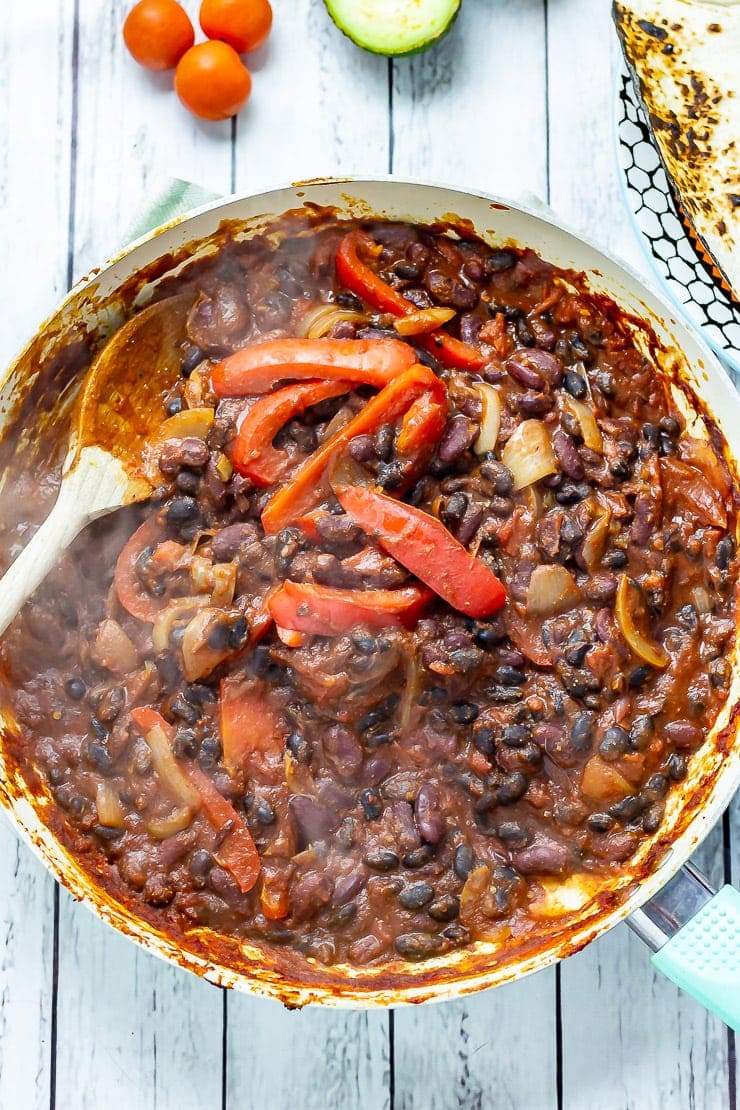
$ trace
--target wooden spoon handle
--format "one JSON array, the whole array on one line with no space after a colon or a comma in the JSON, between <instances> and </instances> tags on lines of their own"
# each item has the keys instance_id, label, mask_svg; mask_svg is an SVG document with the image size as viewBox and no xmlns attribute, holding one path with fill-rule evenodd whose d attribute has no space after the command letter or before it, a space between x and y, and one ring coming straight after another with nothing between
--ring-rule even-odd
<instances>
[{"instance_id":1,"label":"wooden spoon handle","mask_svg":"<svg viewBox=\"0 0 740 1110\"><path fill-rule=\"evenodd\" d=\"M3 634L22 606L45 578L61 554L89 522L130 500L130 483L121 465L116 459L97 448L85 448L80 454L73 469L63 477L57 501L48 517L0 581L0 635Z\"/></svg>"}]
</instances>

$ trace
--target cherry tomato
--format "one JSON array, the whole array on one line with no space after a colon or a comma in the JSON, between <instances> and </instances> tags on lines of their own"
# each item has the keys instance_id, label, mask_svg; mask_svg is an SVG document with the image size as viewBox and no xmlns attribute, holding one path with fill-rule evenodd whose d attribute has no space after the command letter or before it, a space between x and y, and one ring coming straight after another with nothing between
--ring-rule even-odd
<instances>
[{"instance_id":1,"label":"cherry tomato","mask_svg":"<svg viewBox=\"0 0 740 1110\"><path fill-rule=\"evenodd\" d=\"M209 38L220 40L229 44L239 53L253 51L262 45L269 35L272 23L272 10L268 0L203 0L200 9L200 23L204 32Z\"/></svg>"},{"instance_id":2,"label":"cherry tomato","mask_svg":"<svg viewBox=\"0 0 740 1110\"><path fill-rule=\"evenodd\" d=\"M128 50L139 64L151 70L160 71L174 68L180 59L194 43L194 30L189 17L177 0L140 0L127 15L123 28L123 37Z\"/></svg>"},{"instance_id":3,"label":"cherry tomato","mask_svg":"<svg viewBox=\"0 0 740 1110\"><path fill-rule=\"evenodd\" d=\"M175 74L175 89L184 106L199 118L210 120L221 120L236 115L247 101L251 90L251 76L234 49L226 43L219 41L210 41L193 46L179 61Z\"/></svg>"}]
</instances>

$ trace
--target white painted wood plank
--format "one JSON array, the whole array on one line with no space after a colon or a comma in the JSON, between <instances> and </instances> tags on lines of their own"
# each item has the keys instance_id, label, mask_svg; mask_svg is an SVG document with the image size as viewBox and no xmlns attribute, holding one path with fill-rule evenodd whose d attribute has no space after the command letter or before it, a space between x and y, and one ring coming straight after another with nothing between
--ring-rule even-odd
<instances>
[{"instance_id":1,"label":"white painted wood plank","mask_svg":"<svg viewBox=\"0 0 740 1110\"><path fill-rule=\"evenodd\" d=\"M453 1107L478 1110L548 1110L557 1106L555 1035L555 976L552 968L520 981L463 1000L434 1007L398 1010L395 1015L395 1107L399 1110L449 1110Z\"/></svg>"},{"instance_id":2,"label":"white painted wood plank","mask_svg":"<svg viewBox=\"0 0 740 1110\"><path fill-rule=\"evenodd\" d=\"M236 136L235 191L250 192L288 181L346 173L385 173L388 166L388 63L357 50L331 23L322 0L293 0L289 9L276 4L272 36L254 69L254 89L248 109L238 117ZM388 1017L386 1013L362 1014L312 1010L294 1014L274 1004L231 993L228 1000L227 1106L289 1110L298 1102L303 1110L332 1106L374 1110L389 1104Z\"/></svg>"},{"instance_id":3,"label":"white painted wood plank","mask_svg":"<svg viewBox=\"0 0 740 1110\"><path fill-rule=\"evenodd\" d=\"M545 35L544 6L531 0L509 0L493 3L486 0L466 0L460 15L444 41L430 53L394 61L393 125L395 141L393 171L400 175L416 176L514 198L525 189L546 198Z\"/></svg>"},{"instance_id":4,"label":"white painted wood plank","mask_svg":"<svg viewBox=\"0 0 740 1110\"><path fill-rule=\"evenodd\" d=\"M230 122L208 123L196 119L181 106L172 86L172 73L153 74L136 65L122 45L121 30L126 13L132 5L126 0L102 4L95 0L80 0L78 147L76 186L74 264L76 278L121 246L121 237L164 177L183 177L216 192L229 192L231 175ZM198 5L188 5L195 16Z\"/></svg>"},{"instance_id":5,"label":"white painted wood plank","mask_svg":"<svg viewBox=\"0 0 740 1110\"><path fill-rule=\"evenodd\" d=\"M364 1013L322 1011L318 1008L289 1012L278 1003L259 1001L232 992L228 1000L228 1028L227 1107L242 1110L321 1110L328 1108L351 1108L355 1110L381 1110L389 1105L389 1045L387 1016L384 1012Z\"/></svg>"},{"instance_id":6,"label":"white painted wood plank","mask_svg":"<svg viewBox=\"0 0 740 1110\"><path fill-rule=\"evenodd\" d=\"M481 0L467 0L460 16L444 43L426 55L394 61L393 104L394 172L483 190L509 197L528 191L547 197L545 94L545 23L543 5L520 0L491 4ZM551 969L523 982L459 1002L423 1009L402 1009L395 1013L395 1105L406 1110L446 1110L449 1106L543 1110L556 1105L555 972Z\"/></svg>"},{"instance_id":7,"label":"white painted wood plank","mask_svg":"<svg viewBox=\"0 0 740 1110\"><path fill-rule=\"evenodd\" d=\"M273 28L268 44L250 63L255 79L250 103L237 120L236 147L236 190L255 191L278 184L324 176L386 172L388 168L388 61L359 50L332 24L322 0L293 0L288 4L276 4Z\"/></svg>"},{"instance_id":8,"label":"white painted wood plank","mask_svg":"<svg viewBox=\"0 0 740 1110\"><path fill-rule=\"evenodd\" d=\"M71 27L69 19L73 4L64 2L42 11L32 5L11 5L0 22L0 233L5 264L0 270L0 302L13 308L6 314L0 337L0 366L4 367L64 292L67 266L66 232L68 212ZM39 1110L48 1106L51 1080L51 1027L53 964L53 880L17 836L3 815L0 826L0 1105L23 1110ZM44 81L29 80L29 58L33 58L34 73L44 73Z\"/></svg>"},{"instance_id":9,"label":"white painted wood plank","mask_svg":"<svg viewBox=\"0 0 740 1110\"><path fill-rule=\"evenodd\" d=\"M57 1079L56 1104L64 1108L97 1107L110 1102L140 1108L210 1110L221 1105L223 995L218 990L145 954L98 922L84 909L63 896L60 915ZM74 269L76 277L117 247L133 213L145 205L150 186L162 175L190 177L215 190L229 191L231 159L229 124L202 126L185 113L168 84L172 77L155 77L136 67L121 46L120 33L128 2L100 5L94 0L80 0L80 18L75 182Z\"/></svg>"},{"instance_id":10,"label":"white painted wood plank","mask_svg":"<svg viewBox=\"0 0 740 1110\"><path fill-rule=\"evenodd\" d=\"M563 1080L564 1104L574 1110L587 1110L690 1105L714 1110L725 1105L728 1097L728 1041L724 1026L651 969L648 952L624 925L562 966ZM622 198L614 147L613 118L618 51L610 17L610 5L595 6L587 0L565 0L549 6L549 87L551 204L567 221L631 262L645 274L647 266L631 227ZM715 882L722 882L723 836L717 828L696 858Z\"/></svg>"},{"instance_id":11,"label":"white painted wood plank","mask_svg":"<svg viewBox=\"0 0 740 1110\"><path fill-rule=\"evenodd\" d=\"M622 195L616 154L614 124L617 67L621 56L611 20L611 3L593 4L592 0L560 0L548 6L549 135L550 189L551 204L566 221L645 273L647 266L629 218Z\"/></svg>"},{"instance_id":12,"label":"white painted wood plank","mask_svg":"<svg viewBox=\"0 0 740 1110\"><path fill-rule=\"evenodd\" d=\"M56 1110L97 1110L104 1106L150 1110L215 1110L221 1106L222 1036L222 991L139 950L128 940L100 923L89 911L62 894L61 909Z\"/></svg>"}]
</instances>

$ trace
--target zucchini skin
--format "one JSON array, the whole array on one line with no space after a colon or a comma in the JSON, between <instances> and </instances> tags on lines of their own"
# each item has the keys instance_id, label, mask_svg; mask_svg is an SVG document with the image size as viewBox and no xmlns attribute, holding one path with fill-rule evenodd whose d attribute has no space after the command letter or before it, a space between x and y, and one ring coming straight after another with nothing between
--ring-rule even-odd
<instances>
[{"instance_id":1,"label":"zucchini skin","mask_svg":"<svg viewBox=\"0 0 740 1110\"><path fill-rule=\"evenodd\" d=\"M383 49L379 47L369 45L354 36L352 32L339 21L339 17L335 15L332 9L332 0L325 0L325 5L334 25L355 45L369 53L379 56L388 57L412 57L423 53L441 42L447 35L455 23L460 13L462 6L462 0L458 0L457 5L446 25L442 30L419 45L406 49Z\"/></svg>"}]
</instances>

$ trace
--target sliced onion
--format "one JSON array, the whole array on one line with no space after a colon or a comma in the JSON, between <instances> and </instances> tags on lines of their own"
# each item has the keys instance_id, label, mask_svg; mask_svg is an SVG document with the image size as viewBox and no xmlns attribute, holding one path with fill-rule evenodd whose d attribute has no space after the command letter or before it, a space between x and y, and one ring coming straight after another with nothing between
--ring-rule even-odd
<instances>
[{"instance_id":1,"label":"sliced onion","mask_svg":"<svg viewBox=\"0 0 740 1110\"><path fill-rule=\"evenodd\" d=\"M193 438L205 439L214 420L214 409L204 406L183 409L165 420L157 432L155 442L160 443L174 439Z\"/></svg>"},{"instance_id":2,"label":"sliced onion","mask_svg":"<svg viewBox=\"0 0 740 1110\"><path fill-rule=\"evenodd\" d=\"M588 405L567 394L563 394L563 406L578 422L583 440L586 447L596 452L603 452L603 437L598 425L593 409Z\"/></svg>"},{"instance_id":3,"label":"sliced onion","mask_svg":"<svg viewBox=\"0 0 740 1110\"><path fill-rule=\"evenodd\" d=\"M480 396L482 404L482 416L479 434L473 445L473 450L477 455L482 455L494 449L499 436L501 415L501 400L499 391L490 385L483 383L476 383L475 388Z\"/></svg>"},{"instance_id":4,"label":"sliced onion","mask_svg":"<svg viewBox=\"0 0 740 1110\"><path fill-rule=\"evenodd\" d=\"M203 405L204 395L207 395L210 384L210 367L206 366L194 371L186 383L183 392L183 398L188 410L199 410Z\"/></svg>"},{"instance_id":5,"label":"sliced onion","mask_svg":"<svg viewBox=\"0 0 740 1110\"><path fill-rule=\"evenodd\" d=\"M118 794L109 782L102 781L97 784L95 801L98 823L103 826L120 829L124 827L124 812Z\"/></svg>"},{"instance_id":6,"label":"sliced onion","mask_svg":"<svg viewBox=\"0 0 740 1110\"><path fill-rule=\"evenodd\" d=\"M691 594L694 606L699 614L709 614L712 610L712 603L708 592L704 586L697 586L692 589Z\"/></svg>"},{"instance_id":7,"label":"sliced onion","mask_svg":"<svg viewBox=\"0 0 740 1110\"><path fill-rule=\"evenodd\" d=\"M145 822L146 831L157 840L164 840L182 831L191 825L196 811L187 805L175 809L167 817L150 819Z\"/></svg>"},{"instance_id":8,"label":"sliced onion","mask_svg":"<svg viewBox=\"0 0 740 1110\"><path fill-rule=\"evenodd\" d=\"M450 321L456 314L454 308L432 307L408 313L398 318L394 322L395 329L401 336L412 336L431 333Z\"/></svg>"},{"instance_id":9,"label":"sliced onion","mask_svg":"<svg viewBox=\"0 0 740 1110\"><path fill-rule=\"evenodd\" d=\"M485 864L481 864L469 872L460 894L460 905L459 916L462 924L470 924L474 923L476 912L481 910L483 901L489 889L491 878L491 869Z\"/></svg>"},{"instance_id":10,"label":"sliced onion","mask_svg":"<svg viewBox=\"0 0 740 1110\"><path fill-rule=\"evenodd\" d=\"M612 764L605 761L596 755L590 758L585 766L581 781L581 792L587 797L595 801L603 801L625 797L632 793L633 789L631 785Z\"/></svg>"},{"instance_id":11,"label":"sliced onion","mask_svg":"<svg viewBox=\"0 0 740 1110\"><path fill-rule=\"evenodd\" d=\"M610 529L612 513L610 506L596 496L593 501L594 518L586 534L582 549L583 561L587 571L591 574L595 572L603 556Z\"/></svg>"},{"instance_id":12,"label":"sliced onion","mask_svg":"<svg viewBox=\"0 0 740 1110\"><path fill-rule=\"evenodd\" d=\"M213 588L213 565L211 561L203 556L193 555L190 564L190 570L191 578L194 588L200 593L209 593Z\"/></svg>"},{"instance_id":13,"label":"sliced onion","mask_svg":"<svg viewBox=\"0 0 740 1110\"><path fill-rule=\"evenodd\" d=\"M213 587L211 597L211 604L217 607L227 607L231 605L235 592L237 576L237 566L233 563L213 564L212 571Z\"/></svg>"},{"instance_id":14,"label":"sliced onion","mask_svg":"<svg viewBox=\"0 0 740 1110\"><path fill-rule=\"evenodd\" d=\"M640 611L644 611L644 602L641 588L624 573L620 579L616 595L615 612L622 635L633 652L645 662L654 667L664 669L670 662L670 657L662 646L650 640L638 627L637 622L640 618Z\"/></svg>"},{"instance_id":15,"label":"sliced onion","mask_svg":"<svg viewBox=\"0 0 740 1110\"><path fill-rule=\"evenodd\" d=\"M155 725L144 737L151 751L153 765L160 782L165 786L177 802L195 812L200 808L201 800L198 792L177 764L168 739L161 725Z\"/></svg>"},{"instance_id":16,"label":"sliced onion","mask_svg":"<svg viewBox=\"0 0 740 1110\"><path fill-rule=\"evenodd\" d=\"M282 627L276 624L275 630L278 637L282 643L291 648L302 647L306 640L306 636L299 631Z\"/></svg>"},{"instance_id":17,"label":"sliced onion","mask_svg":"<svg viewBox=\"0 0 740 1110\"><path fill-rule=\"evenodd\" d=\"M187 682L194 682L208 675L217 666L232 653L233 649L227 645L215 649L208 644L209 635L215 626L216 622L223 619L222 612L209 607L200 610L189 622L184 633L182 643L183 671Z\"/></svg>"},{"instance_id":18,"label":"sliced onion","mask_svg":"<svg viewBox=\"0 0 740 1110\"><path fill-rule=\"evenodd\" d=\"M296 329L296 335L301 338L315 339L324 337L338 323L346 322L367 323L369 318L365 314L355 311L341 308L334 304L320 303L307 310L300 320Z\"/></svg>"},{"instance_id":19,"label":"sliced onion","mask_svg":"<svg viewBox=\"0 0 740 1110\"><path fill-rule=\"evenodd\" d=\"M163 610L157 616L153 625L152 640L155 651L160 652L167 650L172 629L175 622L207 605L209 600L206 596L200 595L176 598Z\"/></svg>"},{"instance_id":20,"label":"sliced onion","mask_svg":"<svg viewBox=\"0 0 740 1110\"><path fill-rule=\"evenodd\" d=\"M117 621L110 619L105 619L100 625L94 642L92 646L91 653L98 664L112 673L119 676L129 673L137 668L139 664L139 658L135 646L125 631Z\"/></svg>"},{"instance_id":21,"label":"sliced onion","mask_svg":"<svg viewBox=\"0 0 740 1110\"><path fill-rule=\"evenodd\" d=\"M404 686L401 700L398 710L398 716L400 731L402 736L407 732L412 722L414 711L417 707L421 684L421 676L419 667L415 654L410 654L407 659L404 680Z\"/></svg>"},{"instance_id":22,"label":"sliced onion","mask_svg":"<svg viewBox=\"0 0 740 1110\"><path fill-rule=\"evenodd\" d=\"M296 760L292 753L286 750L284 757L284 771L286 784L291 793L298 795L315 795L315 785L307 767Z\"/></svg>"},{"instance_id":23,"label":"sliced onion","mask_svg":"<svg viewBox=\"0 0 740 1110\"><path fill-rule=\"evenodd\" d=\"M543 478L555 473L558 468L556 459L547 429L541 420L531 419L523 422L518 426L505 445L502 454L502 460L514 477L514 490L520 490Z\"/></svg>"},{"instance_id":24,"label":"sliced onion","mask_svg":"<svg viewBox=\"0 0 740 1110\"><path fill-rule=\"evenodd\" d=\"M526 608L529 615L546 616L572 609L581 599L580 591L571 573L562 565L554 564L552 565L538 566L533 570L526 596Z\"/></svg>"}]
</instances>

